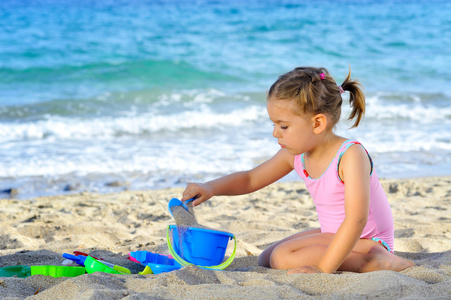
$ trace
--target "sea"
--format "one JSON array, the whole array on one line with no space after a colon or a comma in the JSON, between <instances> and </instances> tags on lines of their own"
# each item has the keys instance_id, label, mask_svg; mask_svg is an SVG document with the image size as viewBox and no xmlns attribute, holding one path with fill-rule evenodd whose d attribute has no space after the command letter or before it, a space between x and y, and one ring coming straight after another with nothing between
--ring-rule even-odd
<instances>
[{"instance_id":1,"label":"sea","mask_svg":"<svg viewBox=\"0 0 451 300\"><path fill-rule=\"evenodd\" d=\"M298 66L325 66L340 85L351 68L352 77L360 81L366 92L367 111L362 124L357 129L350 129L348 95L344 94L343 119L336 129L337 134L359 140L371 154L380 178L404 178L451 175L451 2L436 0L358 0L289 1L281 0L169 0L165 1L123 0L0 0L0 198L14 197L24 199L41 196L89 192L107 193L125 190L150 190L185 186L189 182L202 182L233 172L252 168L274 155L280 148L272 134L273 126L266 113L266 92L278 76ZM300 180L292 173L280 181L290 182Z\"/></svg>"}]
</instances>

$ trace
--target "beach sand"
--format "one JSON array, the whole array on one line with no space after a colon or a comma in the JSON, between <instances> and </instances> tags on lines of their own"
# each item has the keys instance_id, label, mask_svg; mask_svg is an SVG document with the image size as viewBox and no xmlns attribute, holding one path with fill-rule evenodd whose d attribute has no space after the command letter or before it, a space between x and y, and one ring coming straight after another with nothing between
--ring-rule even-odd
<instances>
[{"instance_id":1,"label":"beach sand","mask_svg":"<svg viewBox=\"0 0 451 300\"><path fill-rule=\"evenodd\" d=\"M238 242L235 261L223 272L190 267L167 273L144 275L137 274L144 267L127 259L129 251L143 250L164 254L169 254L166 242L166 227L174 222L166 206L172 197L180 198L182 189L173 189L142 191L128 191L112 194L80 194L37 198L29 200L0 199L0 267L19 265L59 265L63 262L62 254L83 251L131 269L133 275L115 275L104 273L87 274L72 278L56 278L39 275L24 278L0 277L0 298L7 299L138 299L300 299L315 297L322 299L366 299L370 298L397 299L451 299L451 177L400 179L381 180L389 198L395 221L395 254L415 262L416 266L400 272L383 271L361 274L346 272L335 274L299 274L287 275L286 271L257 267L257 256L270 244L293 233L318 226L314 205L303 183L278 183L252 194L233 197L216 197L194 209L199 223L209 227L234 233ZM230 242L226 255L230 255L233 246Z\"/></svg>"}]
</instances>

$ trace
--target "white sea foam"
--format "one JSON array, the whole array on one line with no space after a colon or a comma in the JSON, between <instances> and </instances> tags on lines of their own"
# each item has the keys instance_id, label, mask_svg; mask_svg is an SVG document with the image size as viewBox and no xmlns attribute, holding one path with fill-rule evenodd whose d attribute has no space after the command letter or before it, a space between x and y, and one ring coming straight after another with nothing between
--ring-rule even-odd
<instances>
[{"instance_id":1,"label":"white sea foam","mask_svg":"<svg viewBox=\"0 0 451 300\"><path fill-rule=\"evenodd\" d=\"M243 101L232 105L233 109L228 110L227 101L219 101L210 94L199 98L196 104L185 99L186 93L175 94L158 104L169 108L176 103L184 105L185 109L163 111L154 107L142 112L135 108L118 116L102 116L88 119L47 115L43 120L18 122L0 122L0 151L2 158L0 165L0 179L10 177L15 178L31 176L67 176L74 173L74 178L98 174L140 174L146 178L144 185L150 187L165 184L172 186L182 178L201 180L240 170L250 169L275 153L278 149L277 141L272 135L272 124L268 118L264 104ZM363 122L357 129L348 130L350 123L342 122L337 129L337 133L343 136L360 140L370 152L375 162L379 174L390 177L414 174L435 174L446 165L451 165L450 108L433 106L418 100L412 100L407 103L390 103L381 96L368 97L368 110ZM349 115L349 108L344 108L343 119ZM225 97L220 92L216 97Z\"/></svg>"},{"instance_id":2,"label":"white sea foam","mask_svg":"<svg viewBox=\"0 0 451 300\"><path fill-rule=\"evenodd\" d=\"M138 115L135 112L128 116L112 117L105 116L92 119L68 118L57 116L47 116L45 120L41 120L32 122L12 123L0 123L0 142L17 141L32 139L45 139L49 138L70 139L111 138L122 135L139 135L167 131L174 132L186 129L217 129L225 126L238 127L247 123L260 120L266 116L265 107L252 105L239 110L233 110L229 112L221 113L217 113L213 111L207 106L197 106L201 109L195 110L189 110L178 113L167 115L162 115L155 113L145 113Z\"/></svg>"},{"instance_id":3,"label":"white sea foam","mask_svg":"<svg viewBox=\"0 0 451 300\"><path fill-rule=\"evenodd\" d=\"M387 100L387 94L380 94L367 98L367 110L370 114L371 117L380 121L389 120L408 120L423 123L435 123L438 121L446 122L447 124L451 124L451 105L443 106L439 106L427 103L421 101L421 97L413 94L409 96L409 101L391 101Z\"/></svg>"}]
</instances>

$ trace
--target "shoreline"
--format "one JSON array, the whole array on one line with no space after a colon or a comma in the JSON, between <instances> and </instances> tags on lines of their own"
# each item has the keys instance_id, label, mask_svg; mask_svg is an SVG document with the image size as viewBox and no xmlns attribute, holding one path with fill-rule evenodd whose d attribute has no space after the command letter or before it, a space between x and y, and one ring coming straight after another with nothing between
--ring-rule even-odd
<instances>
[{"instance_id":1,"label":"shoreline","mask_svg":"<svg viewBox=\"0 0 451 300\"><path fill-rule=\"evenodd\" d=\"M10 177L4 178L0 178L0 200L5 199L28 200L41 197L66 196L84 193L97 193L102 194L119 193L125 191L139 192L145 190L156 190L176 188L184 188L190 182L204 182L221 176L219 173L214 176L198 176L198 178L191 176L181 175L159 180L157 184L148 184L152 176L148 175L130 173L126 176L122 176L115 174L89 174L80 176L71 173L52 177L44 176L29 176L17 178ZM451 173L442 175L390 177L377 176L382 180L415 180L425 178L442 178L451 177ZM294 171L275 183L291 183L295 184L302 181Z\"/></svg>"},{"instance_id":2,"label":"shoreline","mask_svg":"<svg viewBox=\"0 0 451 300\"><path fill-rule=\"evenodd\" d=\"M302 182L276 183L252 194L230 197L218 196L195 208L197 218L200 224L235 234L237 241L236 258L225 271L206 270L195 267L186 267L176 271L154 275L138 275L143 267L128 260L127 253L142 250L163 254L169 253L166 243L166 227L175 223L166 207L170 199L180 197L183 187L142 191L124 191L110 194L84 193L35 198L27 200L11 199L0 199L1 224L0 243L0 267L16 265L60 265L63 260L61 254L82 251L129 268L133 275L115 275L103 273L86 274L78 277L55 278L38 275L26 278L0 278L0 295L14 299L23 299L31 295L33 299L55 299L106 297L112 298L147 297L166 299L192 299L201 298L224 299L239 299L245 295L250 299L307 298L315 295L327 297L370 298L384 297L390 299L414 298L431 299L446 299L451 291L451 176L408 179L380 179L391 204L395 225L395 254L415 262L416 266L400 272L382 271L363 274L344 272L337 274L299 274L287 275L285 271L258 267L257 258L261 251L274 242L293 233L318 226L314 205ZM231 254L230 243L225 257Z\"/></svg>"}]
</instances>

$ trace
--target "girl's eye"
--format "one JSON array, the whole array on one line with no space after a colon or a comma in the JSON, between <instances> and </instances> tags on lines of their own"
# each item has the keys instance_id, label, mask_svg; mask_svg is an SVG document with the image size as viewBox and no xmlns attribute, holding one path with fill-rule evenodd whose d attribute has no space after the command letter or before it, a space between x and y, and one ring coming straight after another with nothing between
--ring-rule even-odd
<instances>
[{"instance_id":1,"label":"girl's eye","mask_svg":"<svg viewBox=\"0 0 451 300\"><path fill-rule=\"evenodd\" d=\"M284 130L288 128L288 126L281 126L281 130L282 129Z\"/></svg>"}]
</instances>

